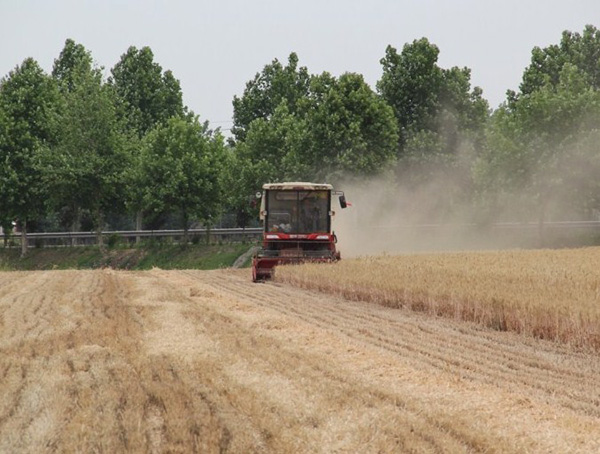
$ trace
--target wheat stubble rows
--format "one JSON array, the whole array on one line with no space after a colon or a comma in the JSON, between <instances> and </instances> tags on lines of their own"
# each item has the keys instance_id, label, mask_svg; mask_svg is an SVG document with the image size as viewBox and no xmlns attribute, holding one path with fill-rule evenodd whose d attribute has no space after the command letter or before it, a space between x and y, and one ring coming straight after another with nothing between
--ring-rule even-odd
<instances>
[{"instance_id":1,"label":"wheat stubble rows","mask_svg":"<svg viewBox=\"0 0 600 454\"><path fill-rule=\"evenodd\" d=\"M112 272L107 270L22 273L0 273L0 452L535 452L597 452L600 448L600 359L565 347L474 327L465 323L436 319L409 312L343 300L286 286L250 284L247 271L188 271Z\"/></svg>"}]
</instances>

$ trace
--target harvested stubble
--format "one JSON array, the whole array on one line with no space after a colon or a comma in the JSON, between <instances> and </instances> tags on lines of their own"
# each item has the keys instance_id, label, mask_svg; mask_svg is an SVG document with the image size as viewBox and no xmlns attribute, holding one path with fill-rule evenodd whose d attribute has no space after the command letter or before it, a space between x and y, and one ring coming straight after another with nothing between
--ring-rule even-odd
<instances>
[{"instance_id":1,"label":"harvested stubble","mask_svg":"<svg viewBox=\"0 0 600 454\"><path fill-rule=\"evenodd\" d=\"M0 273L0 453L310 453L355 452L366 453L600 453L600 355L582 353L565 346L480 329L476 325L398 311L283 286L252 284L247 270L118 272L108 269Z\"/></svg>"},{"instance_id":2,"label":"harvested stubble","mask_svg":"<svg viewBox=\"0 0 600 454\"><path fill-rule=\"evenodd\" d=\"M333 264L306 264L278 268L275 277L277 281L339 295L349 299L366 301L393 307L400 307L475 322L500 330L514 331L545 339L557 340L581 347L600 350L600 247L576 249L467 252L368 257L346 260Z\"/></svg>"}]
</instances>

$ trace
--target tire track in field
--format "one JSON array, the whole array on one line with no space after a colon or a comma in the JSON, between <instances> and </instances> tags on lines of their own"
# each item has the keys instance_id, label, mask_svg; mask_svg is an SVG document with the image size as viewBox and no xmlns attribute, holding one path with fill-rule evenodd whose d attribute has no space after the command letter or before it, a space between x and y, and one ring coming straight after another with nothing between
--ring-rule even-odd
<instances>
[{"instance_id":1,"label":"tire track in field","mask_svg":"<svg viewBox=\"0 0 600 454\"><path fill-rule=\"evenodd\" d=\"M597 381L598 360L590 362L584 355L567 354L568 350L548 343L525 340L519 337L483 330L468 324L430 318L422 315L367 304L350 302L310 292L272 284L262 285L251 284L245 273L226 271L206 273L188 271L177 273L188 279L179 284L214 289L215 294L237 299L236 307L239 311L260 312L266 320L255 322L258 328L283 322L269 321L277 314L325 332L344 336L350 341L355 341L393 356L391 361L397 361L420 372L450 374L450 379L464 383L467 388L484 386L500 390L522 407L551 406L550 410L555 414L563 413L556 406L570 408L584 420L596 424L597 404L593 400ZM579 364L585 372L572 374L566 363ZM456 429L455 421L449 421L443 427L449 433ZM432 418L433 424L439 424L444 418L438 415ZM468 439L468 430L459 431L461 439ZM548 377L555 382L546 388L545 382ZM564 366L553 364L556 360L566 362ZM581 395L587 391L591 392L584 401ZM465 350L474 354L474 359L469 358ZM582 383L586 386L582 392L578 388ZM165 276L173 277L172 273L165 272Z\"/></svg>"},{"instance_id":2,"label":"tire track in field","mask_svg":"<svg viewBox=\"0 0 600 454\"><path fill-rule=\"evenodd\" d=\"M340 330L349 336L398 354L410 354L418 368L426 364L440 370L451 370L459 377L521 392L525 387L568 408L595 416L600 416L600 367L597 361L590 361L590 356L575 353L554 344L536 341L528 341L516 335L492 332L469 324L448 322L400 310L395 310L341 300L331 303L330 298L310 292L301 292L277 285L268 284L249 288L244 280L231 275L217 277L211 284L253 301L262 307L275 308L282 313L313 323L324 329Z\"/></svg>"},{"instance_id":3,"label":"tire track in field","mask_svg":"<svg viewBox=\"0 0 600 454\"><path fill-rule=\"evenodd\" d=\"M346 370L336 370L325 365L320 357L295 349L289 349L286 342L274 342L252 326L247 325L219 309L219 303L211 303L212 294L200 291L201 311L191 313L200 325L204 323L219 346L228 346L219 352L219 362L211 365L212 381L225 382L229 401L221 403L220 407L267 407L271 411L266 416L257 411L254 417L261 420L259 432L270 434L264 441L269 451L280 452L289 450L289 446L277 444L291 428L298 432L310 430L311 436L301 440L305 452L328 452L333 449L330 441L318 440L331 431L340 438L349 429L336 427L340 419L347 418L346 426L355 427L359 435L352 433L348 437L371 437L377 432L376 441L382 444L381 452L441 452L491 452L492 446L488 440L479 440L453 427L454 431L440 425L440 420L423 415L423 410L397 395L392 395L368 384L361 384L349 377ZM269 396L269 383L275 383L282 395L279 399ZM365 444L356 440L352 445L356 448ZM174 285L166 278L162 287ZM379 452L370 446L367 452ZM322 405L323 411L314 410ZM242 379L245 374L253 378ZM513 451L505 446L506 453Z\"/></svg>"},{"instance_id":4,"label":"tire track in field","mask_svg":"<svg viewBox=\"0 0 600 454\"><path fill-rule=\"evenodd\" d=\"M76 371L76 366L83 360L72 353L77 349L76 340L90 344L91 327L102 320L90 320L87 324L81 323L90 300L88 292L99 288L102 277L100 273L60 271L28 273L27 279L15 291L2 301L4 311L12 323L12 330L0 336L0 353L7 365L14 370L17 363L21 365L20 377L15 377L19 384L18 389L2 386L2 393L12 399L12 403L0 417L0 452L40 452L54 449L60 439L60 428L66 426L80 407L68 402L77 401L78 393L72 386L78 380L70 374ZM91 390L98 388L94 380L88 380L84 387ZM61 406L57 405L60 399L65 399ZM87 369L92 369L88 362Z\"/></svg>"},{"instance_id":5,"label":"tire track in field","mask_svg":"<svg viewBox=\"0 0 600 454\"><path fill-rule=\"evenodd\" d=\"M399 354L408 351L419 358L418 363L424 362L438 369L445 370L452 368L460 372L461 377L493 384L499 381L504 385L512 384L514 389L522 390L523 385L544 392L548 395L562 399L562 393L565 383L565 376L569 376L570 387L576 392L571 393L568 400L562 400L562 404L569 408L580 409L597 416L599 411L598 399L590 399L596 390L596 385L589 377L594 377L595 373L582 374L577 372L580 368L589 365L584 359L576 368L556 367L553 362L559 359L559 355L553 355L553 359L542 362L516 350L513 345L503 344L507 351L499 351L498 345L492 341L486 342L481 335L486 333L476 329L472 334L463 329L457 333L454 327L450 329L430 326L428 322L407 323L388 320L383 325L381 319L355 314L340 317L337 311L324 309L319 305L319 312L307 318L298 310L290 308L288 313L297 314L307 321L315 319L324 330L330 325L331 317L348 322L356 322L355 318L363 320L366 324L357 331L352 327L339 329L351 337L360 338L369 343ZM424 344L420 341L423 337L436 342ZM398 332L391 333L391 329ZM545 374L542 380L541 374Z\"/></svg>"},{"instance_id":6,"label":"tire track in field","mask_svg":"<svg viewBox=\"0 0 600 454\"><path fill-rule=\"evenodd\" d=\"M149 357L141 355L140 340L144 327L144 319L139 314L140 304L130 275L104 271L29 272L21 285L6 293L0 302L14 328L0 333L0 452L216 452L210 444L219 433L217 420L199 427L198 420L208 413L206 402L194 395L194 378L168 357Z\"/></svg>"},{"instance_id":7,"label":"tire track in field","mask_svg":"<svg viewBox=\"0 0 600 454\"><path fill-rule=\"evenodd\" d=\"M21 282L23 282L27 279L28 273L16 271L10 272L0 272L0 302L3 297L12 291L19 286Z\"/></svg>"},{"instance_id":8,"label":"tire track in field","mask_svg":"<svg viewBox=\"0 0 600 454\"><path fill-rule=\"evenodd\" d=\"M3 398L0 407L0 451L17 453L24 440L34 446L39 446L39 440L52 430L51 418L41 400L44 392L44 385L36 381L36 368L47 366L48 362L38 354L35 342L44 330L44 313L40 302L34 295L42 289L52 290L54 283L46 274L40 273L9 285L11 293L4 293L8 289L3 287L3 295L0 301L0 308L4 315L4 321L11 329L0 331L0 357L7 373L6 380L1 382ZM6 450L6 442L13 448Z\"/></svg>"}]
</instances>

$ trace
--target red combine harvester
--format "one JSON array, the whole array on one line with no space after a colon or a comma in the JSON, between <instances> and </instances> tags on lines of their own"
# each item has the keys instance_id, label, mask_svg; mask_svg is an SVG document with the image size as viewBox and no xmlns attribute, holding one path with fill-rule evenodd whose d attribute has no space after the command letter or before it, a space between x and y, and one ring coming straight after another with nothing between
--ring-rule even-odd
<instances>
[{"instance_id":1,"label":"red combine harvester","mask_svg":"<svg viewBox=\"0 0 600 454\"><path fill-rule=\"evenodd\" d=\"M339 196L340 207L345 209L347 205L343 191L333 191L332 185L301 182L263 184L263 193L256 196L262 196L260 212L260 217L264 224L263 245L253 258L252 265L252 277L254 282L271 277L273 267L280 264L297 263L307 261L328 262L340 259L340 253L336 249L337 238L332 230L332 218L334 214L332 207L332 196Z\"/></svg>"}]
</instances>

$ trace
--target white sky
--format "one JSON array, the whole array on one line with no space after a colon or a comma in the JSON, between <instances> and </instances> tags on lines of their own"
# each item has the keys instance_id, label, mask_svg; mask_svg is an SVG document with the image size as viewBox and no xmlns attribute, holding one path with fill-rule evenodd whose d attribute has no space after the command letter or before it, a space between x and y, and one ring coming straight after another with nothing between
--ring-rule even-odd
<instances>
[{"instance_id":1,"label":"white sky","mask_svg":"<svg viewBox=\"0 0 600 454\"><path fill-rule=\"evenodd\" d=\"M213 127L230 128L233 96L242 94L246 82L275 58L285 63L290 52L297 52L301 64L312 73L327 71L337 76L345 72L361 73L374 90L381 73L380 61L389 43L400 51L405 43L425 36L440 48L439 66L466 66L472 69L472 84L481 86L492 107L496 107L504 100L506 89L517 89L533 47L559 43L563 29L581 32L587 23L600 27L600 0L301 0L196 0L102 0L0 0L0 77L4 76L27 57L34 57L48 73L68 37L82 44L90 51L97 64L106 68L106 74L130 45L152 47L156 60L165 70L170 68L181 83L185 104Z\"/></svg>"}]
</instances>

